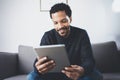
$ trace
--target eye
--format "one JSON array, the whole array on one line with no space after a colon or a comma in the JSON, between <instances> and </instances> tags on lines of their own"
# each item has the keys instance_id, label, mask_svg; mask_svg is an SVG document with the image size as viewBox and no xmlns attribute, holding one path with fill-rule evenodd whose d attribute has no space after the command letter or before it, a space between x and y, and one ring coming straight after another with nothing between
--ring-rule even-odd
<instances>
[{"instance_id":1,"label":"eye","mask_svg":"<svg viewBox=\"0 0 120 80\"><path fill-rule=\"evenodd\" d=\"M58 22L54 22L54 25L58 24Z\"/></svg>"},{"instance_id":2,"label":"eye","mask_svg":"<svg viewBox=\"0 0 120 80\"><path fill-rule=\"evenodd\" d=\"M62 22L63 23L69 22L68 21L67 19L63 19Z\"/></svg>"}]
</instances>

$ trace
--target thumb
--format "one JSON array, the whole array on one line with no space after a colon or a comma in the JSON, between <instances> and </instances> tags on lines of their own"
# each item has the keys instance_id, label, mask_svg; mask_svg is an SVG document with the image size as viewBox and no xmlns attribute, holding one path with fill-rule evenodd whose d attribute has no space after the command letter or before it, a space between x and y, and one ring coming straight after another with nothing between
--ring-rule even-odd
<instances>
[{"instance_id":1,"label":"thumb","mask_svg":"<svg viewBox=\"0 0 120 80\"><path fill-rule=\"evenodd\" d=\"M71 65L71 67L77 68L79 66L77 65Z\"/></svg>"}]
</instances>

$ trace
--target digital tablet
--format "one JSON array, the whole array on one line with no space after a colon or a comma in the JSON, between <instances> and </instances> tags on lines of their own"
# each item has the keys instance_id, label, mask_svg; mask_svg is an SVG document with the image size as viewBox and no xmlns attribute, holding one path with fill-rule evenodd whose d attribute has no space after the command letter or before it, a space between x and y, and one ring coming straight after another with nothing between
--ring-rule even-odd
<instances>
[{"instance_id":1,"label":"digital tablet","mask_svg":"<svg viewBox=\"0 0 120 80\"><path fill-rule=\"evenodd\" d=\"M61 44L62 45L58 44L60 45L52 45L40 46L39 48L35 48L35 49L37 56L42 57L47 56L49 58L54 60L56 64L55 68L54 68L49 72L61 72L62 69L64 69L64 67L70 66L70 65L67 53L65 47L65 45Z\"/></svg>"},{"instance_id":2,"label":"digital tablet","mask_svg":"<svg viewBox=\"0 0 120 80\"><path fill-rule=\"evenodd\" d=\"M56 65L53 69L48 72L61 72L62 69L64 69L64 67L70 66L70 64L67 53L65 47L65 45L61 44L57 45L48 45L42 46L35 48L34 48L30 46L26 46L20 45L22 48L23 49L26 51L25 53L27 53L28 50L28 53L31 51L31 53L35 54L36 56L41 57L47 56L49 59L53 59L55 61ZM32 50L30 50L31 48Z\"/></svg>"}]
</instances>

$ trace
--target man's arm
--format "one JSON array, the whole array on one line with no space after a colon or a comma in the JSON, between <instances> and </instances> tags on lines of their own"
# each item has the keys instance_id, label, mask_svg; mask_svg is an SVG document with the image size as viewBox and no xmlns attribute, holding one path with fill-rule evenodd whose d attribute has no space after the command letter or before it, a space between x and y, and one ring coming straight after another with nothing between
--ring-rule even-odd
<instances>
[{"instance_id":1,"label":"man's arm","mask_svg":"<svg viewBox=\"0 0 120 80\"><path fill-rule=\"evenodd\" d=\"M39 74L41 75L42 74L47 73L47 72L55 67L55 62L52 60L47 58L47 57L43 57L41 58L37 58L35 61L33 67L34 65L34 71ZM49 36L45 33L42 38L41 41L40 45L49 45L50 43L48 37Z\"/></svg>"},{"instance_id":2,"label":"man's arm","mask_svg":"<svg viewBox=\"0 0 120 80\"><path fill-rule=\"evenodd\" d=\"M42 38L40 44L41 45L50 45L50 42L49 37L46 31Z\"/></svg>"},{"instance_id":3,"label":"man's arm","mask_svg":"<svg viewBox=\"0 0 120 80\"><path fill-rule=\"evenodd\" d=\"M95 65L95 62L93 56L91 45L88 35L86 31L84 31L82 35L81 44L81 63L82 61L81 65L84 69L85 70L85 74L91 73L92 72Z\"/></svg>"},{"instance_id":4,"label":"man's arm","mask_svg":"<svg viewBox=\"0 0 120 80\"><path fill-rule=\"evenodd\" d=\"M94 67L94 59L93 58L91 46L88 35L87 35L86 31L82 30L80 35L80 39L76 38L81 41L77 41L77 45L78 43L79 45L80 52L77 52L81 54L80 57L77 61L78 61L79 65L71 65L70 67L66 67L62 72L65 74L67 74L65 75L74 80L79 80L79 78L80 78L84 75L88 74L88 73L92 72L92 71Z\"/></svg>"}]
</instances>

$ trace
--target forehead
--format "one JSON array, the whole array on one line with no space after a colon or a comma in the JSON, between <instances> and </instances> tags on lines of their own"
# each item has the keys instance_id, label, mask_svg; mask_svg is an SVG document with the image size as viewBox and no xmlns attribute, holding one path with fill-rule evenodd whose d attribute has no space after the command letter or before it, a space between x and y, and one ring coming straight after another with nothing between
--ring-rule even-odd
<instances>
[{"instance_id":1,"label":"forehead","mask_svg":"<svg viewBox=\"0 0 120 80\"><path fill-rule=\"evenodd\" d=\"M58 21L63 19L67 17L66 13L64 12L66 11L59 11L51 14L53 22L54 21Z\"/></svg>"}]
</instances>

